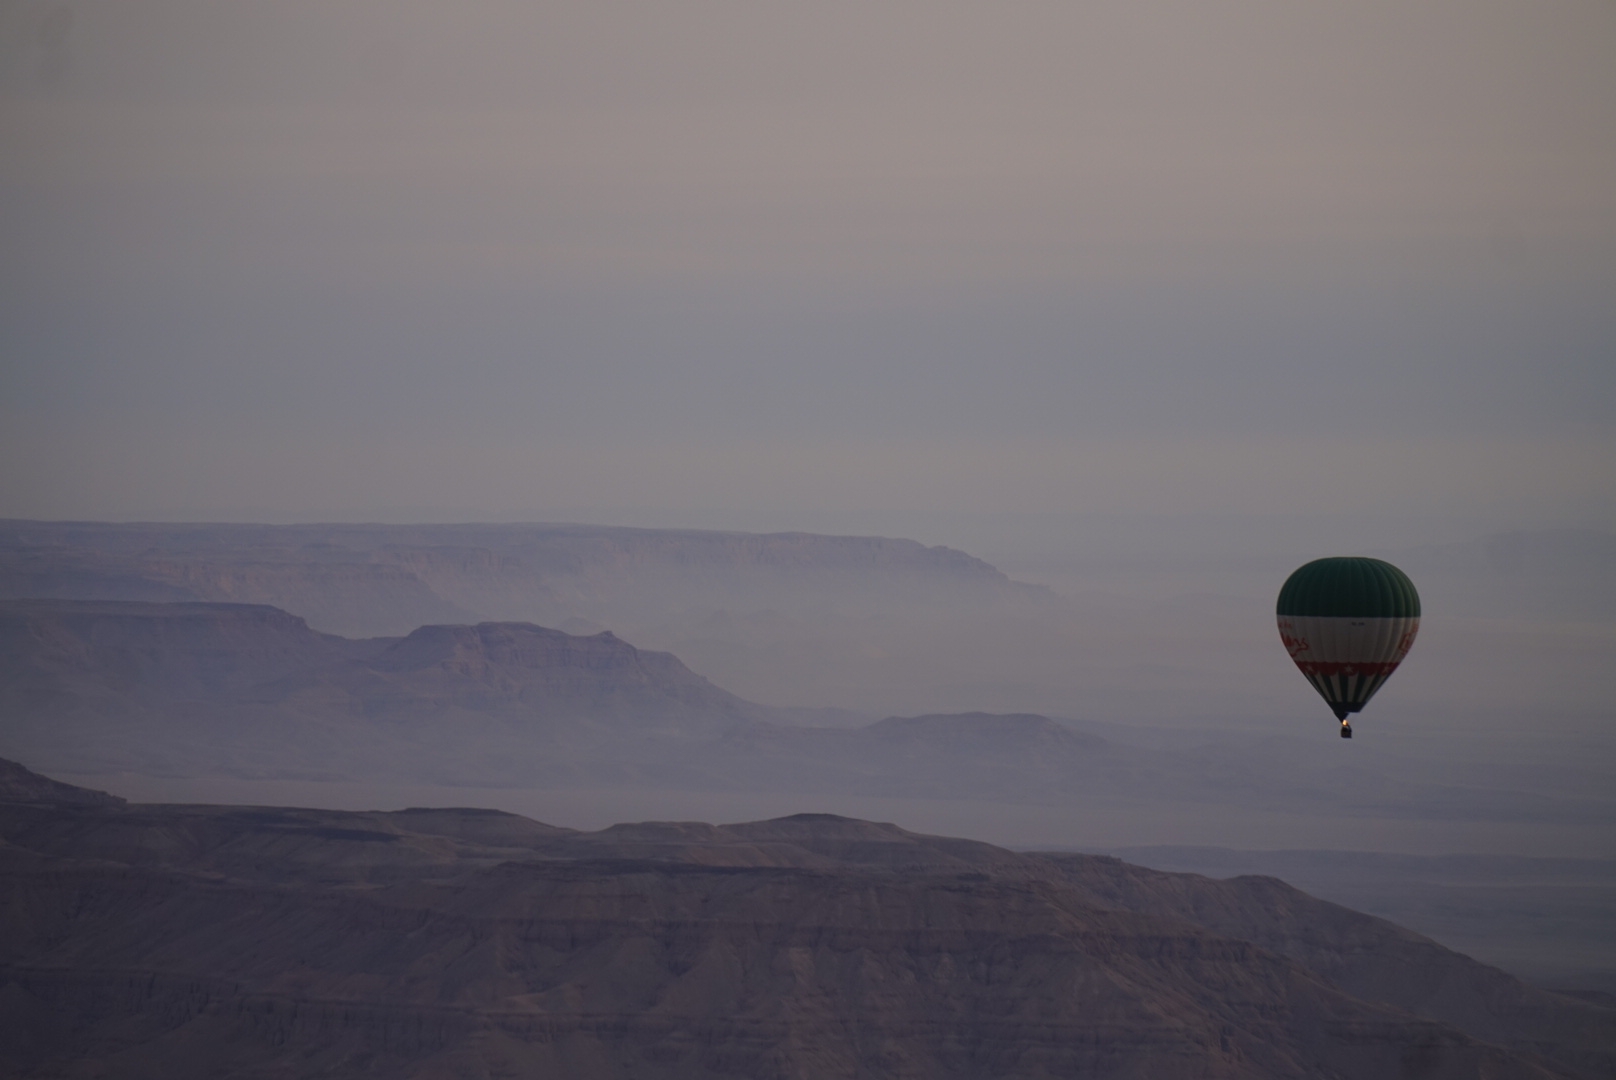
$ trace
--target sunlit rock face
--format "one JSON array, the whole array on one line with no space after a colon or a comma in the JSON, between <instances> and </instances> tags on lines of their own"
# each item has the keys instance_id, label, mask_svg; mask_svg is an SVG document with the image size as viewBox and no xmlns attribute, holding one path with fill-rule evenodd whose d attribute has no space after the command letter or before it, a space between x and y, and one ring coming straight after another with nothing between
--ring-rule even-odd
<instances>
[{"instance_id":1,"label":"sunlit rock face","mask_svg":"<svg viewBox=\"0 0 1616 1080\"><path fill-rule=\"evenodd\" d=\"M377 813L195 806L125 806L37 779L0 791L0 866L9 913L0 984L12 1022L0 1028L0 1053L24 1075L226 1076L268 1072L354 1076L561 1075L586 1078L867 1076L872 1077L1571 1077L1607 1075L1616 1028L1612 1011L1532 989L1387 923L1322 903L1268 878L1221 882L1136 868L1111 858L1026 854L823 814L732 826L653 822L582 834L491 811L443 809Z\"/></svg>"}]
</instances>

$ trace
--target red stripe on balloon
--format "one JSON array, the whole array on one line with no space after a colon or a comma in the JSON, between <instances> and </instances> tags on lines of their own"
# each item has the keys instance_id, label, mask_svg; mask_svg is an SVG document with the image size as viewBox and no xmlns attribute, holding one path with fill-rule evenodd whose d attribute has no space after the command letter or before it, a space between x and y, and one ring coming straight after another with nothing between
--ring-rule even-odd
<instances>
[{"instance_id":1,"label":"red stripe on balloon","mask_svg":"<svg viewBox=\"0 0 1616 1080\"><path fill-rule=\"evenodd\" d=\"M1297 665L1304 674L1326 676L1375 675L1388 676L1398 668L1400 662L1378 663L1352 663L1297 660Z\"/></svg>"}]
</instances>

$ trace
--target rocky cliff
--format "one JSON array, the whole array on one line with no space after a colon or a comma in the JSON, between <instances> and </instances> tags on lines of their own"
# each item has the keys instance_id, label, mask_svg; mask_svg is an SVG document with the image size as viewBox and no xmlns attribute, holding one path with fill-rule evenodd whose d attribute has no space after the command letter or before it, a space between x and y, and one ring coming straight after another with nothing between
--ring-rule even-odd
<instances>
[{"instance_id":1,"label":"rocky cliff","mask_svg":"<svg viewBox=\"0 0 1616 1080\"><path fill-rule=\"evenodd\" d=\"M1267 879L1226 882L1142 870L1111 859L1030 855L821 814L736 826L652 822L582 834L483 810L418 810L384 813L185 806L125 806L0 802L0 870L9 931L0 945L1 1057L11 1075L170 1077L556 1075L575 1077L1365 1077L1543 1078L1608 1076L1616 1043L1616 1012L1567 998L1527 993L1510 979L1379 921L1339 911ZM1411 948L1424 950L1423 968L1464 974L1493 1011L1449 1021L1389 1000ZM1368 988L1344 986L1341 965L1351 966Z\"/></svg>"}]
</instances>

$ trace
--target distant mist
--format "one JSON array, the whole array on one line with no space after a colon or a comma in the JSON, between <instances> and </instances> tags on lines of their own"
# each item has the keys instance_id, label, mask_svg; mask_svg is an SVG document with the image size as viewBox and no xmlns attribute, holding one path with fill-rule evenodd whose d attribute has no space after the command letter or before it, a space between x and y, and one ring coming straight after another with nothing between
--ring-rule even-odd
<instances>
[{"instance_id":1,"label":"distant mist","mask_svg":"<svg viewBox=\"0 0 1616 1080\"><path fill-rule=\"evenodd\" d=\"M311 526L108 525L9 521L0 530L0 593L133 604L126 608L12 606L9 751L25 762L89 778L130 797L319 802L350 806L471 801L592 828L633 817L751 818L818 808L1010 843L1108 845L1182 843L1609 856L1613 747L1603 689L1616 636L1609 614L1613 535L1594 531L1501 535L1466 543L1377 552L1404 565L1425 595L1425 620L1413 655L1359 721L1359 739L1343 748L1328 712L1290 664L1273 631L1273 593L1300 556L1264 555L1178 564L1151 556L1074 563L1052 577L1059 588L1017 581L970 554L901 540L540 525ZM271 604L296 616L263 642L229 620L203 630L217 603ZM501 622L545 625L560 654L494 647L514 630L410 632L420 625ZM622 679L583 694L572 655L609 630ZM663 651L690 671L649 698L630 676L635 650ZM100 643L93 663L37 646L64 633ZM143 635L195 623L171 643Z\"/></svg>"},{"instance_id":2,"label":"distant mist","mask_svg":"<svg viewBox=\"0 0 1616 1080\"><path fill-rule=\"evenodd\" d=\"M908 0L789 7L709 0L680 4L279 2L29 0L4 5L5 47L31 75L5 91L0 207L11 227L0 261L0 513L23 517L164 520L573 520L632 525L897 535L988 553L1052 544L1037 519L1246 520L1239 543L1261 545L1273 519L1299 519L1380 546L1467 539L1486 531L1616 524L1612 423L1616 210L1608 134L1616 125L1609 4L1496 0L1302 9L1266 1L996 7ZM36 74L62 39L71 62L46 86Z\"/></svg>"},{"instance_id":3,"label":"distant mist","mask_svg":"<svg viewBox=\"0 0 1616 1080\"><path fill-rule=\"evenodd\" d=\"M1459 808L1598 790L1612 769L1606 683L1613 661L1610 535L1616 532L1616 171L1607 146L1616 124L1616 9L1597 0L1375 0L1324 9L1253 0L1092 5L628 3L17 0L0 6L0 515L42 521L346 523L577 522L643 529L907 539L911 554L947 548L988 576L896 574L877 562L808 575L724 571L665 555L537 561L489 534L220 538L107 552L22 534L1 553L10 596L270 604L354 639L506 619L670 654L727 693L822 727L969 711L1111 727L1145 751L1206 743L1294 761L1365 762L1394 789L1442 777ZM1405 564L1428 601L1419 645L1365 717L1351 758L1274 639L1272 597L1291 568L1318 555L1371 553ZM1128 842L1166 842L1203 819L1180 809ZM1260 829L1209 813L1201 843ZM1480 827L1452 843L1537 843Z\"/></svg>"}]
</instances>

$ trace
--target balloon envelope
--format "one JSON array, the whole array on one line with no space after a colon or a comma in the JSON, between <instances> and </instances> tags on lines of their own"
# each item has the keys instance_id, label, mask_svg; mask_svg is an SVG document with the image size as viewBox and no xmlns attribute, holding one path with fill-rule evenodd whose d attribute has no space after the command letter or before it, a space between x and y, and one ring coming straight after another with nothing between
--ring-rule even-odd
<instances>
[{"instance_id":1,"label":"balloon envelope","mask_svg":"<svg viewBox=\"0 0 1616 1080\"><path fill-rule=\"evenodd\" d=\"M1420 600L1412 582L1401 570L1382 560L1360 557L1335 557L1316 560L1297 569L1284 584L1278 597L1277 616L1281 639L1299 669L1341 720L1361 710L1408 653L1419 628Z\"/></svg>"}]
</instances>

